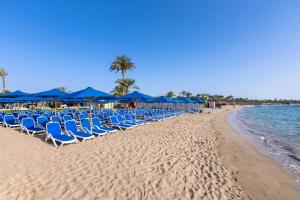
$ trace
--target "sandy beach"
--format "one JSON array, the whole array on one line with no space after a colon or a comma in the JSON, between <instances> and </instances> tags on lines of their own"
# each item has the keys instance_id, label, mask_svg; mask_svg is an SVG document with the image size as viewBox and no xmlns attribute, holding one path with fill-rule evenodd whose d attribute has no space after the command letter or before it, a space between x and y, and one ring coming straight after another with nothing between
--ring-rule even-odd
<instances>
[{"instance_id":1,"label":"sandy beach","mask_svg":"<svg viewBox=\"0 0 300 200\"><path fill-rule=\"evenodd\" d=\"M227 111L223 110L215 110L210 114L191 114L122 132L120 131L114 134L77 144L67 145L58 149L42 141L43 137L33 137L12 129L0 128L0 144L1 148L0 161L0 199L131 199L284 199L297 199L300 193L290 177L277 165L272 161L259 154L240 137L233 132L224 121Z\"/></svg>"}]
</instances>

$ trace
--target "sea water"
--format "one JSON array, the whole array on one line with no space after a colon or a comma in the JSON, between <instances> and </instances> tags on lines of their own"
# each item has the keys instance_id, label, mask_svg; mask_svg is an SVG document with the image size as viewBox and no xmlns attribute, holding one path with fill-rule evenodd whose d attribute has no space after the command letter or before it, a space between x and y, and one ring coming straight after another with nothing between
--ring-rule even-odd
<instances>
[{"instance_id":1,"label":"sea water","mask_svg":"<svg viewBox=\"0 0 300 200\"><path fill-rule=\"evenodd\" d=\"M298 184L300 184L300 105L264 105L262 106L253 106L245 107L239 110L232 112L228 119L229 122L234 129L247 139L247 141L255 147L262 153L279 162L295 179Z\"/></svg>"}]
</instances>

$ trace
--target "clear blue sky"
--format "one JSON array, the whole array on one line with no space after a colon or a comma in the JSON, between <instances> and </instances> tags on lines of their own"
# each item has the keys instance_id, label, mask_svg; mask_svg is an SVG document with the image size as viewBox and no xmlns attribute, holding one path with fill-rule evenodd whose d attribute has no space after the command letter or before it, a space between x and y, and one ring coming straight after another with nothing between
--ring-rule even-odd
<instances>
[{"instance_id":1,"label":"clear blue sky","mask_svg":"<svg viewBox=\"0 0 300 200\"><path fill-rule=\"evenodd\" d=\"M122 76L108 71L110 63L116 55L125 54L132 58L136 65L136 70L127 74L128 78L135 78L142 92L154 95L160 95L172 90L177 93L184 89L195 93L205 93L229 95L252 98L300 98L300 1L282 0L218 0L137 0L69 1L55 0L19 1L9 0L0 2L0 66L8 70L7 86L9 90L20 89L29 92L35 92L65 86L74 91L90 86L108 92L115 86L114 81Z\"/></svg>"}]
</instances>

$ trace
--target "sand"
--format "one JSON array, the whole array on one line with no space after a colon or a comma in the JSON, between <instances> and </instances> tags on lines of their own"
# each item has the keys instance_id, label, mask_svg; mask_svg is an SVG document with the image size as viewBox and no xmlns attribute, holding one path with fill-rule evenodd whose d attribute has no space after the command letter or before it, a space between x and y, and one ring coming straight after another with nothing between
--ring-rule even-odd
<instances>
[{"instance_id":1,"label":"sand","mask_svg":"<svg viewBox=\"0 0 300 200\"><path fill-rule=\"evenodd\" d=\"M221 112L216 115L214 122L214 126L219 134L220 148L220 154L222 155L225 165L235 171L235 175L239 184L243 188L246 195L255 200L287 200L300 199L300 186L296 184L294 179L290 176L287 173L277 162L260 153L249 144L248 144L246 140L233 130L229 125L227 119L229 112Z\"/></svg>"},{"instance_id":2,"label":"sand","mask_svg":"<svg viewBox=\"0 0 300 200\"><path fill-rule=\"evenodd\" d=\"M205 114L191 114L142 127L138 127L132 130L117 133L81 143L68 145L58 149L42 141L43 137L34 137L20 133L15 130L0 127L0 144L1 148L0 161L0 199L97 199L244 199L243 192L231 175L232 171L224 167L217 151L217 135L212 128L213 115Z\"/></svg>"},{"instance_id":3,"label":"sand","mask_svg":"<svg viewBox=\"0 0 300 200\"><path fill-rule=\"evenodd\" d=\"M272 182L268 184L259 177L248 179L244 172L238 167L244 167L250 169L257 169L255 164L233 165L225 154L229 153L235 155L234 160L238 162L244 159L236 156L238 150L224 150L226 143L225 141L220 148L220 140L225 139L229 142L228 137L238 138L242 140L239 135L224 135L214 129L213 124L225 124L214 119L224 119L217 116L222 116L226 109L221 110L217 109L210 114L191 114L142 127L138 127L132 130L112 134L81 143L68 145L56 149L51 143L43 143L43 137L33 137L12 129L0 128L0 200L23 199L134 199L250 199L263 199L266 195L260 196L254 193L268 190L268 197L273 197L280 193L282 199L292 199L298 194L290 184L281 188L277 185L271 186L274 180L271 176L266 180ZM255 154L253 158L245 157L255 162L262 157ZM263 176L264 171L257 171L254 176ZM277 170L282 173L282 178L287 176L278 166ZM280 186L291 183L291 181L280 182ZM288 194L282 193L282 188L292 193ZM241 148L241 145L231 144L237 148ZM255 187L258 180L261 188ZM273 170L274 164L267 167ZM246 149L251 148L245 144ZM218 152L221 147L223 152Z\"/></svg>"}]
</instances>

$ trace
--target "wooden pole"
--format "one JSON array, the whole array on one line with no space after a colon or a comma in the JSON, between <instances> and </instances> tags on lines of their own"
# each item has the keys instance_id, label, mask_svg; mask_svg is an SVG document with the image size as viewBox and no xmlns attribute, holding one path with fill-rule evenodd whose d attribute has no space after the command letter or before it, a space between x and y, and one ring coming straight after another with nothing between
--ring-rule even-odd
<instances>
[{"instance_id":1,"label":"wooden pole","mask_svg":"<svg viewBox=\"0 0 300 200\"><path fill-rule=\"evenodd\" d=\"M90 115L89 113L90 119L90 123L92 127L92 98L89 98L89 107Z\"/></svg>"}]
</instances>

